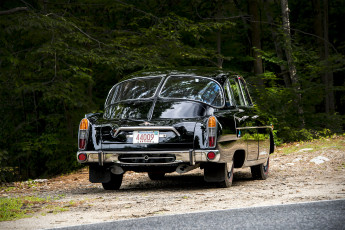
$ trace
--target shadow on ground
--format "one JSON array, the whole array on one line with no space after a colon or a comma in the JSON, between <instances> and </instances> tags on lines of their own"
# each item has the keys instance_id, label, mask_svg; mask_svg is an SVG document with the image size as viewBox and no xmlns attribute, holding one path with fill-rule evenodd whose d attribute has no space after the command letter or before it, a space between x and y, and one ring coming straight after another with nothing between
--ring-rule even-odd
<instances>
[{"instance_id":1,"label":"shadow on ground","mask_svg":"<svg viewBox=\"0 0 345 230\"><path fill-rule=\"evenodd\" d=\"M87 188L80 188L72 193L82 194L99 193L101 194L106 193L124 193L134 191L136 192L165 191L169 192L185 190L186 191L190 191L204 189L211 189L218 188L216 183L209 183L204 181L203 174L200 173L196 174L188 174L182 175L168 174L161 180L150 180L147 175L143 174L138 174L139 179L134 177L128 178L124 177L123 183L120 189L114 191L104 190L100 184L93 184L94 186ZM240 171L234 173L234 177L232 186L236 187L244 184L253 180L250 172Z\"/></svg>"}]
</instances>

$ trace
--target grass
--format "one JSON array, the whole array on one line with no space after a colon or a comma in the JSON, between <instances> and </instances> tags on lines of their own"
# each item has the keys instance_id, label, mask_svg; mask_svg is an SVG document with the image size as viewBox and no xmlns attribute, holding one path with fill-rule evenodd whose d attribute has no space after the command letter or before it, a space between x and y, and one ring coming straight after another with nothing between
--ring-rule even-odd
<instances>
[{"instance_id":1,"label":"grass","mask_svg":"<svg viewBox=\"0 0 345 230\"><path fill-rule=\"evenodd\" d=\"M48 213L56 213L66 211L68 211L70 206L72 206L75 204L72 202L67 202L67 205L63 202L57 202L56 200L65 196L61 195L54 197L50 197L42 198L34 196L29 196L4 198L0 198L0 221L8 221L13 220L30 217L35 213L43 210L42 216Z\"/></svg>"},{"instance_id":2,"label":"grass","mask_svg":"<svg viewBox=\"0 0 345 230\"><path fill-rule=\"evenodd\" d=\"M300 142L285 144L284 144L277 148L283 150L282 154L283 153L285 155L297 152L303 149L313 149L312 151L324 150L325 149L330 149L345 150L345 137L344 135L342 136L337 136L330 138L326 138L316 139L311 141L305 142ZM308 150L304 152L307 154Z\"/></svg>"},{"instance_id":3,"label":"grass","mask_svg":"<svg viewBox=\"0 0 345 230\"><path fill-rule=\"evenodd\" d=\"M24 196L26 197L8 198L0 198L0 221L4 221L11 220L28 217L30 216L31 210L33 206L39 203L46 202L46 199L37 197L29 196Z\"/></svg>"},{"instance_id":4,"label":"grass","mask_svg":"<svg viewBox=\"0 0 345 230\"><path fill-rule=\"evenodd\" d=\"M7 187L3 186L5 187L0 187L0 190L4 190L5 192L9 192L16 189L16 187L10 186L12 187Z\"/></svg>"}]
</instances>

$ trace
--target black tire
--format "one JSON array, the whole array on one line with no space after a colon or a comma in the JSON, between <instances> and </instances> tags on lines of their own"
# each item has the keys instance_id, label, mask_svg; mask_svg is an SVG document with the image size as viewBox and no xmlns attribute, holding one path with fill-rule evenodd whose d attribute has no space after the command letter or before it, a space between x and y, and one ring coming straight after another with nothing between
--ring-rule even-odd
<instances>
[{"instance_id":1,"label":"black tire","mask_svg":"<svg viewBox=\"0 0 345 230\"><path fill-rule=\"evenodd\" d=\"M251 169L252 176L255 180L256 179L264 180L268 178L269 168L269 156L266 162L267 163L259 164L261 165L252 166Z\"/></svg>"},{"instance_id":2,"label":"black tire","mask_svg":"<svg viewBox=\"0 0 345 230\"><path fill-rule=\"evenodd\" d=\"M123 174L117 175L111 173L111 179L110 181L106 183L102 183L103 188L106 190L118 190L120 187L122 183L123 178Z\"/></svg>"},{"instance_id":3,"label":"black tire","mask_svg":"<svg viewBox=\"0 0 345 230\"><path fill-rule=\"evenodd\" d=\"M165 173L163 172L148 172L148 175L151 180L163 180L165 176Z\"/></svg>"},{"instance_id":4,"label":"black tire","mask_svg":"<svg viewBox=\"0 0 345 230\"><path fill-rule=\"evenodd\" d=\"M218 183L218 187L223 188L227 188L231 186L233 181L233 174L234 166L234 162L232 161L231 163L227 163L223 164L223 170L222 168L224 175L224 181L222 181Z\"/></svg>"}]
</instances>

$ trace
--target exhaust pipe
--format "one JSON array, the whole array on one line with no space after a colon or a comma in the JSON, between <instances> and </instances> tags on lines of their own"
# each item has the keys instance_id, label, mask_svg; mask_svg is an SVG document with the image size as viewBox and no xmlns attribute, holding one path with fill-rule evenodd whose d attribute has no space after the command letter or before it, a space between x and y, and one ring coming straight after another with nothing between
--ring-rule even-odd
<instances>
[{"instance_id":1,"label":"exhaust pipe","mask_svg":"<svg viewBox=\"0 0 345 230\"><path fill-rule=\"evenodd\" d=\"M113 165L115 166L112 166L110 171L114 174L116 175L120 175L124 173L124 170L119 166Z\"/></svg>"},{"instance_id":2,"label":"exhaust pipe","mask_svg":"<svg viewBox=\"0 0 345 230\"><path fill-rule=\"evenodd\" d=\"M182 174L190 171L194 169L199 167L201 165L199 164L191 165L185 164L181 164L176 168L176 172L180 174Z\"/></svg>"}]
</instances>

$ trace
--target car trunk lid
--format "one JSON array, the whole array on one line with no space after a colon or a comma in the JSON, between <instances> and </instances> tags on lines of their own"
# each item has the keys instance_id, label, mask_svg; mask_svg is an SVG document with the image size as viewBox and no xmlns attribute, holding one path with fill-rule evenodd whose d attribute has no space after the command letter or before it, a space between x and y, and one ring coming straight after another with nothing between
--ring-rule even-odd
<instances>
[{"instance_id":1,"label":"car trunk lid","mask_svg":"<svg viewBox=\"0 0 345 230\"><path fill-rule=\"evenodd\" d=\"M129 150L138 151L149 151L180 150L193 149L194 134L196 123L201 122L205 114L205 106L200 103L195 102L177 101L173 102L161 101L151 101L139 102L135 102L118 104L108 110L105 115L105 119L99 120L97 123L98 132L101 133L101 140L102 146L98 146L103 150L114 150L125 151ZM155 141L145 140L145 136L150 138L154 136Z\"/></svg>"}]
</instances>

